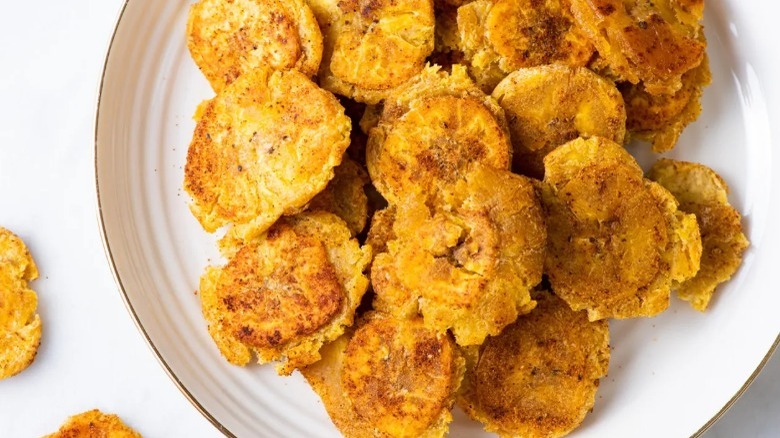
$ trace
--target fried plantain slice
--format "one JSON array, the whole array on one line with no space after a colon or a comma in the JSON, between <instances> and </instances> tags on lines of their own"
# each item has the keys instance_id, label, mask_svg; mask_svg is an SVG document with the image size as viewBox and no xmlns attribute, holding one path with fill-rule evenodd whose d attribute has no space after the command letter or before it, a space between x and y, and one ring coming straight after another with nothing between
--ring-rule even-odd
<instances>
[{"instance_id":1,"label":"fried plantain slice","mask_svg":"<svg viewBox=\"0 0 780 438\"><path fill-rule=\"evenodd\" d=\"M545 290L536 294L537 307L530 313L521 317L497 336L489 338L470 359L457 402L471 418L484 424L486 430L507 437L540 438L552 438L565 436L579 425L593 406L600 379L606 375L610 358L608 321L589 322L586 312L572 311L565 302Z\"/></svg>"},{"instance_id":2,"label":"fried plantain slice","mask_svg":"<svg viewBox=\"0 0 780 438\"><path fill-rule=\"evenodd\" d=\"M446 207L431 209L422 202L411 201L398 206L393 229L397 238L387 243L388 252L377 255L372 266L371 277L375 293L374 309L401 317L409 317L418 313L423 315L426 326L440 332L451 330L459 346L481 344L486 336L497 334L521 314L531 310L535 306L528 293L541 279L546 239L546 231L538 195L529 179L505 171L482 166L476 168L453 186L445 197Z\"/></svg>"},{"instance_id":3,"label":"fried plantain slice","mask_svg":"<svg viewBox=\"0 0 780 438\"><path fill-rule=\"evenodd\" d=\"M385 101L378 125L370 130L367 148L367 166L373 182L379 192L391 205L398 204L411 197L420 196L429 197L451 184L476 163L508 170L511 159L511 146L503 111L493 99L483 93L468 77L464 67L455 65L451 73L442 72L439 66L427 67L423 73Z\"/></svg>"},{"instance_id":4,"label":"fried plantain slice","mask_svg":"<svg viewBox=\"0 0 780 438\"><path fill-rule=\"evenodd\" d=\"M701 164L667 159L661 159L655 163L647 176L671 192L679 202L681 210L695 215L700 229L703 249L700 269L696 276L681 283L677 291L679 297L689 302L696 310L705 311L718 285L730 279L741 265L743 253L749 247L749 242L743 231L740 213L729 204L727 196L729 189L724 180L713 170Z\"/></svg>"},{"instance_id":5,"label":"fried plantain slice","mask_svg":"<svg viewBox=\"0 0 780 438\"><path fill-rule=\"evenodd\" d=\"M220 92L241 75L259 66L266 66L278 70L295 69L308 76L313 76L317 73L322 56L323 45L322 36L314 14L303 0L201 0L191 6L187 26L187 42L192 58L207 78L216 92Z\"/></svg>"},{"instance_id":6,"label":"fried plantain slice","mask_svg":"<svg viewBox=\"0 0 780 438\"><path fill-rule=\"evenodd\" d=\"M317 194L323 190L334 174L334 168L339 165L348 146L351 122L336 98L297 71L275 71L265 67L260 67L243 75L205 105L194 133L187 157L184 186L192 198L191 210L206 231L211 232L224 225L234 224L228 233L228 240L241 241L262 233L282 215L297 213Z\"/></svg>"},{"instance_id":7,"label":"fried plantain slice","mask_svg":"<svg viewBox=\"0 0 780 438\"><path fill-rule=\"evenodd\" d=\"M660 185L644 179L642 171L634 159L619 145L607 139L595 137L587 140L577 139L558 148L545 157L545 183L543 189L543 199L547 213L548 244L545 268L553 290L575 310L587 309L590 320L609 318L626 318L655 315L668 308L671 286L694 276L698 270L701 253L701 240L694 216L680 212L672 195Z\"/></svg>"},{"instance_id":8,"label":"fried plantain slice","mask_svg":"<svg viewBox=\"0 0 780 438\"><path fill-rule=\"evenodd\" d=\"M450 338L445 333L437 333L427 329L419 319L402 321L375 313L366 315L353 335L345 335L322 349L323 360L301 370L314 390L321 398L333 422L347 438L367 437L444 437L453 418L450 411L464 372L464 363Z\"/></svg>"},{"instance_id":9,"label":"fried plantain slice","mask_svg":"<svg viewBox=\"0 0 780 438\"><path fill-rule=\"evenodd\" d=\"M141 438L141 435L123 423L119 417L113 414L105 414L96 409L69 417L58 431L42 438Z\"/></svg>"},{"instance_id":10,"label":"fried plantain slice","mask_svg":"<svg viewBox=\"0 0 780 438\"><path fill-rule=\"evenodd\" d=\"M371 247L361 248L341 219L328 212L307 212L281 219L264 234L241 247L224 267L209 267L201 278L200 290L203 312L211 335L223 356L231 363L242 366L248 364L254 351L260 364L283 359L277 368L278 373L288 375L296 368L313 363L320 358L318 351L324 344L337 338L353 323L354 313L368 287L368 280L363 273L371 259Z\"/></svg>"},{"instance_id":11,"label":"fried plantain slice","mask_svg":"<svg viewBox=\"0 0 780 438\"><path fill-rule=\"evenodd\" d=\"M16 375L31 365L36 356L42 333L40 316L36 314L37 296L28 286L28 282L38 278L38 271L27 247L20 238L7 229L0 227L0 380Z\"/></svg>"},{"instance_id":12,"label":"fried plantain slice","mask_svg":"<svg viewBox=\"0 0 780 438\"><path fill-rule=\"evenodd\" d=\"M699 23L703 14L704 0L571 0L571 10L577 22L587 33L612 74L634 84L643 81L645 90L651 94L671 94L682 88L681 76L701 63L705 54L706 43L703 39L703 30Z\"/></svg>"},{"instance_id":13,"label":"fried plantain slice","mask_svg":"<svg viewBox=\"0 0 780 438\"><path fill-rule=\"evenodd\" d=\"M544 175L544 157L558 146L580 137L597 136L607 138L622 144L625 136L626 112L622 96L613 84L585 68L576 68L563 65L548 65L517 70L505 78L495 89L492 95L506 112L513 146L513 170L540 180Z\"/></svg>"},{"instance_id":14,"label":"fried plantain slice","mask_svg":"<svg viewBox=\"0 0 780 438\"><path fill-rule=\"evenodd\" d=\"M364 189L370 182L367 172L356 162L348 158L344 158L341 164L335 168L335 175L323 192L317 195L309 205L309 210L318 210L327 211L335 214L345 221L353 236L357 235L365 228L368 217L368 199Z\"/></svg>"},{"instance_id":15,"label":"fried plantain slice","mask_svg":"<svg viewBox=\"0 0 780 438\"><path fill-rule=\"evenodd\" d=\"M425 58L433 51L435 22L432 0L309 0L310 4L321 27L324 37L324 54L319 73L320 85L330 91L366 103L375 104L382 100L393 90L419 73L425 65Z\"/></svg>"},{"instance_id":16,"label":"fried plantain slice","mask_svg":"<svg viewBox=\"0 0 780 438\"><path fill-rule=\"evenodd\" d=\"M488 93L509 73L521 68L555 63L581 67L586 65L594 53L594 47L587 34L576 25L569 9L569 0L476 0L458 8L457 15L460 48L468 61L469 70L483 90Z\"/></svg>"},{"instance_id":17,"label":"fried plantain slice","mask_svg":"<svg viewBox=\"0 0 780 438\"><path fill-rule=\"evenodd\" d=\"M652 143L652 151L659 153L668 151L673 149L684 129L698 118L702 110L701 101L704 87L711 83L711 77L708 60L706 56L701 64L697 67L685 73L682 77L682 88L673 94L667 95L653 95L648 92L642 83L635 85L628 83L621 84L620 88L626 104L627 122L627 128L632 136Z\"/></svg>"}]
</instances>

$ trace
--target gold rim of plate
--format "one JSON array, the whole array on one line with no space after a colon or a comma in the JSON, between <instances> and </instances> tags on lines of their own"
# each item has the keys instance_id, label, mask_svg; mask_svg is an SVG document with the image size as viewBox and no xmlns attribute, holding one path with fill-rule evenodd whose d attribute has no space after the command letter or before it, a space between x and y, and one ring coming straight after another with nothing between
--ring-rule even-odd
<instances>
[{"instance_id":1,"label":"gold rim of plate","mask_svg":"<svg viewBox=\"0 0 780 438\"><path fill-rule=\"evenodd\" d=\"M128 296L117 270L109 242L108 242L102 208L100 186L97 174L98 134L98 128L100 120L100 108L105 80L106 71L116 35L127 8L131 0L125 0L116 20L104 60L97 99L94 132L94 145L95 183L100 233L104 251L110 266L112 275L120 292L123 301L132 318L134 323L166 373L189 402L210 422L222 433L228 437L234 438L237 436L220 422L198 401L181 381L165 360L137 316L136 312ZM717 413L696 432L690 438L699 438L727 412L746 391L760 373L780 343L780 333L755 370L741 387Z\"/></svg>"}]
</instances>

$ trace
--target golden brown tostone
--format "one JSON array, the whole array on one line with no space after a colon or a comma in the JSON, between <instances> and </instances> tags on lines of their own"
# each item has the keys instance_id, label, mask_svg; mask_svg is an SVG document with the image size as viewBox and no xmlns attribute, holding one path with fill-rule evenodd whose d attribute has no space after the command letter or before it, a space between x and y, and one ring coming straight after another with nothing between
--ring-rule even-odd
<instances>
[{"instance_id":1,"label":"golden brown tostone","mask_svg":"<svg viewBox=\"0 0 780 438\"><path fill-rule=\"evenodd\" d=\"M585 66L593 55L594 48L586 33L576 25L569 9L569 0L475 0L457 9L457 25L459 36L459 49L465 54L470 73L487 94L508 74L521 68L552 64L560 64L577 67Z\"/></svg>"},{"instance_id":2,"label":"golden brown tostone","mask_svg":"<svg viewBox=\"0 0 780 438\"><path fill-rule=\"evenodd\" d=\"M444 189L477 163L508 170L511 158L511 147L503 111L491 97L485 95L470 79L462 66L454 66L451 73L442 72L438 66L428 68L385 101L378 124L370 130L367 151L367 166L373 182L379 192L392 205L399 204L411 197L429 195Z\"/></svg>"},{"instance_id":3,"label":"golden brown tostone","mask_svg":"<svg viewBox=\"0 0 780 438\"><path fill-rule=\"evenodd\" d=\"M562 65L548 65L521 69L510 74L497 85L492 95L505 111L509 126L514 151L513 158L513 170L541 180L544 175L544 157L557 147L579 137L586 138L596 136L607 138L622 144L625 138L626 126L626 110L620 93L613 83L584 68L575 68Z\"/></svg>"},{"instance_id":4,"label":"golden brown tostone","mask_svg":"<svg viewBox=\"0 0 780 438\"><path fill-rule=\"evenodd\" d=\"M689 302L698 311L705 311L718 285L730 279L741 265L743 254L750 244L743 231L740 213L728 203L728 187L723 179L711 169L700 164L661 158L648 173L648 178L652 179L670 191L680 203L680 210L695 215L701 232L702 246L701 267L696 276L681 283L677 289L678 297Z\"/></svg>"},{"instance_id":5,"label":"golden brown tostone","mask_svg":"<svg viewBox=\"0 0 780 438\"><path fill-rule=\"evenodd\" d=\"M698 270L701 248L699 230L694 217L678 211L677 203L671 194L661 186L643 178L642 170L633 158L619 145L605 139L595 137L588 140L578 139L560 147L545 157L545 179L543 198L547 214L548 242L545 269L553 290L575 310L587 309L591 321L606 318L626 318L655 315L668 308L671 286L694 276Z\"/></svg>"},{"instance_id":6,"label":"golden brown tostone","mask_svg":"<svg viewBox=\"0 0 780 438\"><path fill-rule=\"evenodd\" d=\"M606 375L610 357L608 325L606 321L589 322L586 312L573 312L565 302L546 291L535 293L537 308L521 317L497 336L489 338L481 347L473 347L467 354L467 371L458 398L458 403L470 417L485 424L485 429L505 437L552 438L565 436L579 425L593 406L600 378Z\"/></svg>"},{"instance_id":7,"label":"golden brown tostone","mask_svg":"<svg viewBox=\"0 0 780 438\"><path fill-rule=\"evenodd\" d=\"M123 423L119 417L113 414L105 414L96 409L76 415L70 417L57 432L46 436L43 438L141 438L141 435Z\"/></svg>"},{"instance_id":8,"label":"golden brown tostone","mask_svg":"<svg viewBox=\"0 0 780 438\"><path fill-rule=\"evenodd\" d=\"M532 184L527 178L505 171L484 167L477 167L444 193L439 207L431 209L423 203L413 200L398 206L393 227L395 239L387 243L387 252L377 255L372 266L371 278L376 295L374 309L400 317L410 317L420 313L427 327L442 333L451 330L459 346L481 344L487 335L496 335L519 316L535 306L528 293L541 279L546 237L543 215L537 194Z\"/></svg>"},{"instance_id":9,"label":"golden brown tostone","mask_svg":"<svg viewBox=\"0 0 780 438\"><path fill-rule=\"evenodd\" d=\"M0 226L0 380L16 375L31 365L36 356L42 333L40 317L36 314L37 296L28 286L28 282L38 278L38 270L24 242L9 230Z\"/></svg>"},{"instance_id":10,"label":"golden brown tostone","mask_svg":"<svg viewBox=\"0 0 780 438\"><path fill-rule=\"evenodd\" d=\"M253 238L263 232L281 216L297 213L327 185L349 144L350 120L344 113L344 109L333 95L321 89L308 78L296 71L275 71L264 66L244 74L203 107L189 148L185 170L185 188L192 198L191 210L206 231L212 232L225 225L233 224L228 234L228 246Z\"/></svg>"},{"instance_id":11,"label":"golden brown tostone","mask_svg":"<svg viewBox=\"0 0 780 438\"><path fill-rule=\"evenodd\" d=\"M187 26L187 42L192 58L207 78L216 92L220 92L244 73L261 66L266 66L278 70L295 69L308 76L312 76L317 73L322 55L323 46L322 35L311 10L303 0L201 0L191 6Z\"/></svg>"},{"instance_id":12,"label":"golden brown tostone","mask_svg":"<svg viewBox=\"0 0 780 438\"><path fill-rule=\"evenodd\" d=\"M362 274L371 258L370 247L361 248L343 221L329 212L311 212L281 219L264 234L242 246L224 267L209 267L201 279L200 292L204 315L209 325L209 332L223 355L231 363L244 366L249 362L254 351L260 363L284 360L277 368L280 374L289 374L296 368L318 361L320 347L341 335L346 327L352 325L355 310L368 286L368 279Z\"/></svg>"},{"instance_id":13,"label":"golden brown tostone","mask_svg":"<svg viewBox=\"0 0 780 438\"><path fill-rule=\"evenodd\" d=\"M642 81L646 90L651 94L671 94L681 89L681 76L701 63L705 55L706 44L703 40L703 31L699 22L702 18L703 0L683 2L676 0L571 0L571 9L577 23L589 36L608 68L609 75L634 84Z\"/></svg>"},{"instance_id":14,"label":"golden brown tostone","mask_svg":"<svg viewBox=\"0 0 780 438\"><path fill-rule=\"evenodd\" d=\"M699 66L685 73L681 78L682 86L679 90L672 94L664 95L653 95L647 92L643 84L634 85L629 83L619 85L626 104L627 121L626 127L632 136L652 143L652 151L661 153L673 149L683 131L687 126L698 118L702 110L701 101L704 87L710 84L711 78L708 59L706 57Z\"/></svg>"},{"instance_id":15,"label":"golden brown tostone","mask_svg":"<svg viewBox=\"0 0 780 438\"><path fill-rule=\"evenodd\" d=\"M402 321L374 313L365 317L353 334L344 336L323 349L322 360L301 371L321 398L334 423L346 437L444 437L453 418L450 411L454 401L454 395L463 376L463 361L448 335L427 330L419 319Z\"/></svg>"},{"instance_id":16,"label":"golden brown tostone","mask_svg":"<svg viewBox=\"0 0 780 438\"><path fill-rule=\"evenodd\" d=\"M310 0L308 4L312 7L324 35L324 55L319 74L320 85L330 91L366 103L375 104L385 98L396 88L419 73L424 67L425 59L434 48L434 16L432 0Z\"/></svg>"}]
</instances>

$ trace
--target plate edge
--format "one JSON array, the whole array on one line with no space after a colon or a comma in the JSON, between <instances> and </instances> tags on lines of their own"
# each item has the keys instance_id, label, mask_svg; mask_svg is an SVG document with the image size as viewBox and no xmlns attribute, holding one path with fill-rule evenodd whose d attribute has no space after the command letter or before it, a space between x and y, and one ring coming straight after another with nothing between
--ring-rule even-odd
<instances>
[{"instance_id":1,"label":"plate edge","mask_svg":"<svg viewBox=\"0 0 780 438\"><path fill-rule=\"evenodd\" d=\"M114 27L105 52L104 61L100 78L95 106L94 129L94 146L93 151L96 205L97 211L97 218L102 245L113 277L123 302L133 321L146 343L165 372L185 398L220 432L227 437L236 438L235 434L222 424L194 397L165 360L146 331L128 297L116 266L108 239L105 225L98 174L98 134L100 119L100 111L107 68L118 30L129 4L131 0L124 0L115 22Z\"/></svg>"},{"instance_id":2,"label":"plate edge","mask_svg":"<svg viewBox=\"0 0 780 438\"><path fill-rule=\"evenodd\" d=\"M770 347L767 353L752 374L748 378L735 395L706 423L696 432L690 438L700 438L736 403L752 384L764 368L780 344L780 335L779 333L774 342Z\"/></svg>"}]
</instances>

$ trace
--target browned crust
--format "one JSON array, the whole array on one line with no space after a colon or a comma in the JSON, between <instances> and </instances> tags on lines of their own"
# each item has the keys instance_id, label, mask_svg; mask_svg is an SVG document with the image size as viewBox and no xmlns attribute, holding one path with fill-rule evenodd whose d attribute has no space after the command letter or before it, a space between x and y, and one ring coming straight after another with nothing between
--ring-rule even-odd
<instances>
[{"instance_id":1,"label":"browned crust","mask_svg":"<svg viewBox=\"0 0 780 438\"><path fill-rule=\"evenodd\" d=\"M105 414L96 409L69 417L68 419L57 432L46 436L43 438L142 438L140 434L124 424L122 420L116 415L112 414Z\"/></svg>"},{"instance_id":2,"label":"browned crust","mask_svg":"<svg viewBox=\"0 0 780 438\"><path fill-rule=\"evenodd\" d=\"M484 91L489 93L504 76L520 68L551 64L563 64L573 66L585 66L591 58L594 51L593 45L585 33L576 25L569 9L569 0L477 0L460 7L458 13L459 46L468 61L470 72Z\"/></svg>"},{"instance_id":3,"label":"browned crust","mask_svg":"<svg viewBox=\"0 0 780 438\"><path fill-rule=\"evenodd\" d=\"M360 248L343 221L331 213L319 211L305 213L280 220L261 236L248 242L238 250L225 266L208 268L201 280L200 294L205 318L209 325L209 332L223 356L234 365L247 365L254 351L260 363L281 360L278 370L281 374L289 374L296 368L318 361L321 345L336 339L353 322L355 311L368 287L368 280L363 274L371 258L370 247Z\"/></svg>"},{"instance_id":4,"label":"browned crust","mask_svg":"<svg viewBox=\"0 0 780 438\"><path fill-rule=\"evenodd\" d=\"M517 70L510 74L496 86L492 95L506 112L513 146L513 170L541 180L544 175L544 157L555 148L576 138L597 136L607 138L622 144L626 134L626 111L622 96L612 82L604 79L587 69L570 67L563 65L548 65Z\"/></svg>"},{"instance_id":5,"label":"browned crust","mask_svg":"<svg viewBox=\"0 0 780 438\"><path fill-rule=\"evenodd\" d=\"M369 104L376 104L423 69L426 58L434 48L434 18L432 0L310 0L326 39L324 54L319 74L320 86L333 92Z\"/></svg>"},{"instance_id":6,"label":"browned crust","mask_svg":"<svg viewBox=\"0 0 780 438\"><path fill-rule=\"evenodd\" d=\"M681 87L681 76L701 63L704 58L706 43L701 40L702 29L700 24L701 10L690 4L681 4L675 0L634 0L630 1L614 0L572 0L571 7L577 23L589 34L599 53L607 62L612 72L622 79L635 84L642 81L651 94L672 94Z\"/></svg>"},{"instance_id":7,"label":"browned crust","mask_svg":"<svg viewBox=\"0 0 780 438\"><path fill-rule=\"evenodd\" d=\"M701 232L702 246L701 267L696 276L680 284L677 291L680 298L689 302L696 309L700 311L706 310L718 286L731 278L741 265L743 255L750 244L743 231L741 214L728 202L728 187L724 180L713 170L700 164L661 158L648 173L649 178L656 181L670 191L680 203L680 210L695 215Z\"/></svg>"},{"instance_id":8,"label":"browned crust","mask_svg":"<svg viewBox=\"0 0 780 438\"><path fill-rule=\"evenodd\" d=\"M297 71L273 71L265 66L244 74L206 105L198 122L187 155L184 186L193 199L191 210L204 228L211 233L223 225L234 224L227 237L239 242L256 236L264 231L282 215L297 213L317 194L326 187L349 144L350 121L336 98Z\"/></svg>"},{"instance_id":9,"label":"browned crust","mask_svg":"<svg viewBox=\"0 0 780 438\"><path fill-rule=\"evenodd\" d=\"M470 79L462 66L454 66L451 73L442 72L439 66L429 66L417 77L385 101L378 124L370 130L367 151L367 166L375 187L391 205L398 204L411 197L424 196L443 190L476 163L508 170L511 160L511 146L503 111L493 99L483 93Z\"/></svg>"},{"instance_id":10,"label":"browned crust","mask_svg":"<svg viewBox=\"0 0 780 438\"><path fill-rule=\"evenodd\" d=\"M314 15L306 3L301 0L201 0L191 6L187 26L187 44L193 59L209 81L215 91L219 92L247 71L263 65L279 70L295 68L307 76L313 76L317 73L322 55L323 45L322 36Z\"/></svg>"},{"instance_id":11,"label":"browned crust","mask_svg":"<svg viewBox=\"0 0 780 438\"><path fill-rule=\"evenodd\" d=\"M706 57L698 67L687 72L682 77L682 87L677 92L667 95L655 95L648 93L643 84L634 85L629 83L621 84L621 89L626 105L627 120L626 127L632 136L652 143L652 150L659 153L668 151L674 148L684 129L698 118L702 111L701 102L704 87L710 84L711 78L708 59Z\"/></svg>"},{"instance_id":12,"label":"browned crust","mask_svg":"<svg viewBox=\"0 0 780 438\"><path fill-rule=\"evenodd\" d=\"M41 320L36 312L37 304L37 294L29 288L28 282L38 278L38 271L27 247L20 238L7 229L0 227L0 380L20 373L32 364L36 356L42 335Z\"/></svg>"},{"instance_id":13,"label":"browned crust","mask_svg":"<svg viewBox=\"0 0 780 438\"><path fill-rule=\"evenodd\" d=\"M477 167L442 195L443 203L432 209L420 202L410 202L397 206L393 229L396 239L387 243L387 252L377 256L373 262L371 275L375 292L374 308L401 317L421 313L427 326L442 333L450 329L459 345L481 344L486 336L497 334L520 315L534 308L528 291L541 280L546 238L546 230L540 203L532 183L524 177L488 167Z\"/></svg>"},{"instance_id":14,"label":"browned crust","mask_svg":"<svg viewBox=\"0 0 780 438\"><path fill-rule=\"evenodd\" d=\"M558 148L545 158L546 171L543 198L547 214L548 236L548 249L545 269L554 291L575 310L587 309L591 319L653 316L667 309L672 283L692 277L698 269L701 250L699 231L695 223L677 210L677 203L668 191L654 183L643 179L642 171L632 157L620 146L608 140L595 137L588 140L578 139Z\"/></svg>"},{"instance_id":15,"label":"browned crust","mask_svg":"<svg viewBox=\"0 0 780 438\"><path fill-rule=\"evenodd\" d=\"M302 373L320 397L334 423L346 437L441 437L445 435L452 420L450 410L454 402L454 395L463 376L463 361L449 337L426 329L420 319L402 321L373 313L365 316L353 334L346 335L324 349L323 360L303 369Z\"/></svg>"},{"instance_id":16,"label":"browned crust","mask_svg":"<svg viewBox=\"0 0 780 438\"><path fill-rule=\"evenodd\" d=\"M600 378L606 376L610 355L608 326L606 321L589 322L586 312L573 312L564 301L547 292L536 293L537 307L530 313L521 317L496 337L491 337L471 355L465 378L458 397L458 403L470 417L483 423L486 429L502 436L518 436L530 438L551 438L565 436L579 425L593 406Z\"/></svg>"}]
</instances>

